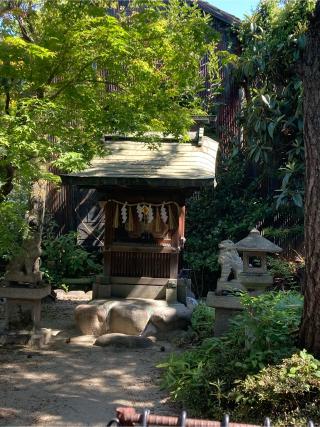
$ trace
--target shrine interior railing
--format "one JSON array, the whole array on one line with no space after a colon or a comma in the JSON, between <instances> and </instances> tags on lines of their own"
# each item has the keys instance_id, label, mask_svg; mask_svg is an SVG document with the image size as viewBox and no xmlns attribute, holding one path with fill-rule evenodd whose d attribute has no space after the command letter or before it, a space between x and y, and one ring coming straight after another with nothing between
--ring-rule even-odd
<instances>
[{"instance_id":1,"label":"shrine interior railing","mask_svg":"<svg viewBox=\"0 0 320 427\"><path fill-rule=\"evenodd\" d=\"M179 255L179 250L171 247L164 247L152 245L148 246L147 245L138 247L122 245L113 245L104 251L105 261L110 266L109 275L111 276L124 277L142 277L165 278L176 277L177 273L177 259Z\"/></svg>"}]
</instances>

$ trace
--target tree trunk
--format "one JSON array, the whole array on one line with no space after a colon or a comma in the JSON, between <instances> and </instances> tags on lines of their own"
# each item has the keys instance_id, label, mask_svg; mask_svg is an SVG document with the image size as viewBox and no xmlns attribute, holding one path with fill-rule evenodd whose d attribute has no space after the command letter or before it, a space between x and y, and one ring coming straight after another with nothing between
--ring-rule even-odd
<instances>
[{"instance_id":1,"label":"tree trunk","mask_svg":"<svg viewBox=\"0 0 320 427\"><path fill-rule=\"evenodd\" d=\"M304 108L304 136L306 163L305 202L305 237L306 259L306 281L304 289L304 305L303 316L300 331L300 345L319 357L320 353L320 0L318 0L315 12L310 21L303 67L303 74L304 96L303 102Z\"/></svg>"},{"instance_id":2,"label":"tree trunk","mask_svg":"<svg viewBox=\"0 0 320 427\"><path fill-rule=\"evenodd\" d=\"M6 164L3 169L4 175L4 180L3 178L4 183L0 188L0 203L10 194L13 189L13 181L15 173L15 169L14 168L11 164ZM6 160L1 158L0 158L0 160Z\"/></svg>"},{"instance_id":3,"label":"tree trunk","mask_svg":"<svg viewBox=\"0 0 320 427\"><path fill-rule=\"evenodd\" d=\"M42 274L40 271L40 261L42 234L45 211L46 185L46 181L42 180L39 180L33 184L30 200L30 209L26 216L29 226L29 234L22 242L20 251L14 254L7 266L6 273L4 279L5 283L17 282L18 283L30 283L37 284L41 282L42 278Z\"/></svg>"}]
</instances>

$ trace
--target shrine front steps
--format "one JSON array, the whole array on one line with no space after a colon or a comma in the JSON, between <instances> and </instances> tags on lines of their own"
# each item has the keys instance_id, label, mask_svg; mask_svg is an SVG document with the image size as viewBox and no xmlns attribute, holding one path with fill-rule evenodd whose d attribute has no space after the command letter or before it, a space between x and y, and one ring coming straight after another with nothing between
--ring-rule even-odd
<instances>
[{"instance_id":1,"label":"shrine front steps","mask_svg":"<svg viewBox=\"0 0 320 427\"><path fill-rule=\"evenodd\" d=\"M115 333L136 336L165 336L169 331L186 329L190 323L192 311L183 304L179 303L170 305L165 301L161 300L143 299L138 298L122 299L113 298L106 300L94 300L90 303L77 306L75 310L75 318L77 326L83 335L93 335L97 337L102 335Z\"/></svg>"},{"instance_id":2,"label":"shrine front steps","mask_svg":"<svg viewBox=\"0 0 320 427\"><path fill-rule=\"evenodd\" d=\"M143 299L166 300L169 304L173 304L178 301L185 304L187 296L191 291L191 280L186 278L173 279L167 278L139 277L122 277L97 275L92 287L93 293L93 299L126 298Z\"/></svg>"}]
</instances>

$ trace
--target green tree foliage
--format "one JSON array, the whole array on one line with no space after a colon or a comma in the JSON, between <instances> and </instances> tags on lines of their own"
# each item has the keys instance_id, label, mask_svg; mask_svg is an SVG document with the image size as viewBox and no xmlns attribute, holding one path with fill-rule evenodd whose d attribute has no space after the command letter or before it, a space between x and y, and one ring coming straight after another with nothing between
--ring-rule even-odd
<instances>
[{"instance_id":1,"label":"green tree foliage","mask_svg":"<svg viewBox=\"0 0 320 427\"><path fill-rule=\"evenodd\" d=\"M3 201L0 205L0 219L1 217L0 226L0 254L4 256L9 255L14 251L18 250L21 244L21 239L28 234L28 228L26 223L24 220L24 214L28 205L19 200L11 200L9 201Z\"/></svg>"},{"instance_id":2,"label":"green tree foliage","mask_svg":"<svg viewBox=\"0 0 320 427\"><path fill-rule=\"evenodd\" d=\"M44 272L49 283L56 286L60 286L63 278L77 278L94 274L100 273L102 268L101 264L97 262L96 255L88 252L77 244L77 233L71 232L57 237L53 227L49 225L47 228L42 242L43 246L42 261L43 263L41 267L42 271Z\"/></svg>"},{"instance_id":3,"label":"green tree foliage","mask_svg":"<svg viewBox=\"0 0 320 427\"><path fill-rule=\"evenodd\" d=\"M238 36L241 44L241 54L235 62L235 73L239 83L244 89L245 97L243 101L239 120L243 130L243 139L230 141L232 148L229 158L221 158L217 174L217 185L214 190L201 192L198 198L190 200L187 218L187 230L186 261L196 274L198 288L203 289L199 284L203 281L212 288L218 273L217 255L219 242L227 238L236 241L244 237L252 227L263 224L265 236L272 239L289 239L303 235L304 150L303 143L302 90L300 65L305 43L305 35L309 15L315 4L315 0L289 0L285 2L274 0L262 0L252 15L248 17L240 24ZM292 223L275 226L273 218L277 215L286 213L292 218Z\"/></svg>"},{"instance_id":4,"label":"green tree foliage","mask_svg":"<svg viewBox=\"0 0 320 427\"><path fill-rule=\"evenodd\" d=\"M303 203L304 150L303 145L302 84L300 72L301 66L301 60L305 46L305 36L309 16L315 6L315 0L289 0L285 2L274 0L262 0L253 14L242 22L239 31L239 37L242 47L242 51L237 66L238 77L245 90L245 101L242 113L242 122L244 129L244 149L247 157L260 166L259 172L267 177L274 176L281 182L281 187L278 191L277 204L294 204L302 209Z\"/></svg>"},{"instance_id":5,"label":"green tree foliage","mask_svg":"<svg viewBox=\"0 0 320 427\"><path fill-rule=\"evenodd\" d=\"M84 1L42 0L18 1L0 1L0 203L7 201L14 204L13 193L19 188L28 192L31 182L40 178L55 179L48 171L51 165L70 172L83 168L95 154L102 152L101 138L104 133L134 133L138 136L151 131L170 133L184 137L192 122L192 115L202 112L199 98L195 96L204 84L199 73L199 62L205 53L211 52L209 68L212 76L212 94L220 84L217 76L218 64L215 49L217 37L208 24L208 20L196 6L189 6L177 0L173 0L166 4L161 1L133 1L130 14L116 7L117 15L113 16L108 11L119 3L110 0Z\"/></svg>"},{"instance_id":6,"label":"green tree foliage","mask_svg":"<svg viewBox=\"0 0 320 427\"><path fill-rule=\"evenodd\" d=\"M197 272L205 271L205 272L218 274L219 268L218 261L218 245L222 240L229 239L237 241L245 237L251 229L263 220L273 216L273 198L264 197L257 180L250 179L245 160L240 153L220 166L217 176L217 188L201 191L196 198L191 198L188 204L187 225L187 238L185 254L185 260L192 269Z\"/></svg>"}]
</instances>

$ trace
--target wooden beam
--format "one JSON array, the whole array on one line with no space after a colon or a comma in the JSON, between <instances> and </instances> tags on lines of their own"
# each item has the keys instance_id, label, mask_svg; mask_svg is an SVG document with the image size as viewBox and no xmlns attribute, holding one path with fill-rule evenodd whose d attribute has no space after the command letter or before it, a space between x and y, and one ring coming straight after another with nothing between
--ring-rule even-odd
<instances>
[{"instance_id":1,"label":"wooden beam","mask_svg":"<svg viewBox=\"0 0 320 427\"><path fill-rule=\"evenodd\" d=\"M150 245L151 246L141 244L139 247L139 243L133 244L135 245L123 244L115 244L115 243L108 246L106 246L104 253L115 252L119 252L142 253L179 253L179 249L177 248L164 246Z\"/></svg>"},{"instance_id":2,"label":"wooden beam","mask_svg":"<svg viewBox=\"0 0 320 427\"><path fill-rule=\"evenodd\" d=\"M123 277L111 276L110 279L111 284L121 284L128 285L126 284L139 285L161 286L166 286L167 283L169 278L163 278L141 277Z\"/></svg>"}]
</instances>

